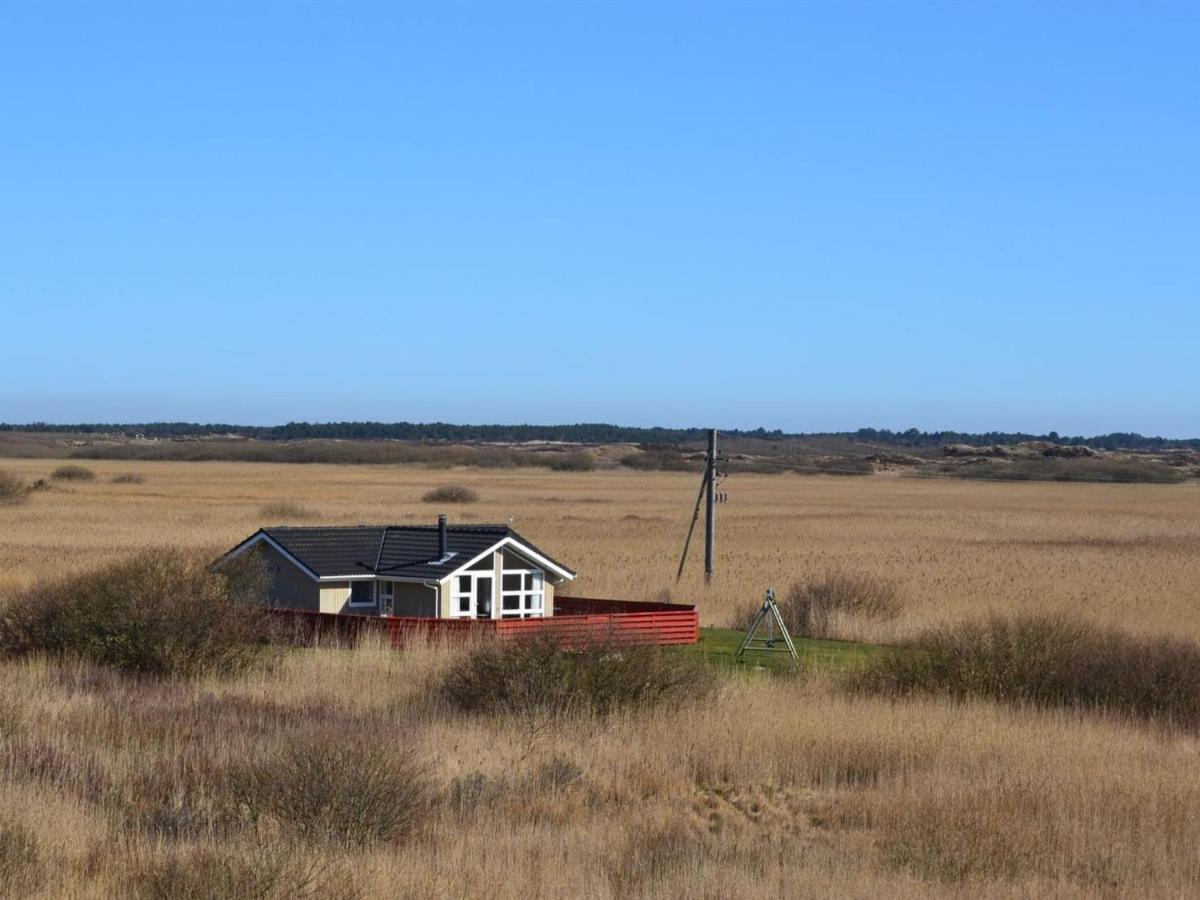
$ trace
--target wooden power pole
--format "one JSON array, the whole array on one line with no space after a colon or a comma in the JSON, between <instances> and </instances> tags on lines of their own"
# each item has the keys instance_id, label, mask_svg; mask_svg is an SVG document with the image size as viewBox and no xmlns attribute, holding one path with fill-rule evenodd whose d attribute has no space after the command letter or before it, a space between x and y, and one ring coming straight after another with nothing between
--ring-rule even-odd
<instances>
[{"instance_id":1,"label":"wooden power pole","mask_svg":"<svg viewBox=\"0 0 1200 900\"><path fill-rule=\"evenodd\" d=\"M711 583L714 571L715 531L715 491L716 469L716 440L717 432L714 428L708 432L708 443L706 467L706 524L705 547L705 584Z\"/></svg>"}]
</instances>

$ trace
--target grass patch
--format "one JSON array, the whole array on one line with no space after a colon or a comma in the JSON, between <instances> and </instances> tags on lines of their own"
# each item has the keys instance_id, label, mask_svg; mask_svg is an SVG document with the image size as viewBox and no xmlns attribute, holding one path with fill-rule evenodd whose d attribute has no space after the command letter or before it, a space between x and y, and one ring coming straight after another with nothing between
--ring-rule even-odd
<instances>
[{"instance_id":1,"label":"grass patch","mask_svg":"<svg viewBox=\"0 0 1200 900\"><path fill-rule=\"evenodd\" d=\"M981 697L1019 704L1096 709L1193 728L1200 726L1200 644L1175 638L1137 636L1115 629L1104 629L1061 615L1025 615L1012 618L992 617L985 621L964 623L932 631L912 643L913 652L884 655L856 675L852 683L862 690L889 695L924 694L946 695L957 699Z\"/></svg>"},{"instance_id":2,"label":"grass patch","mask_svg":"<svg viewBox=\"0 0 1200 900\"><path fill-rule=\"evenodd\" d=\"M18 476L8 471L0 470L0 505L16 505L24 502L27 498L29 489L23 480Z\"/></svg>"},{"instance_id":3,"label":"grass patch","mask_svg":"<svg viewBox=\"0 0 1200 900\"><path fill-rule=\"evenodd\" d=\"M94 471L81 465L73 464L67 464L57 467L51 474L51 478L56 480L71 481L92 481L97 477Z\"/></svg>"},{"instance_id":4,"label":"grass patch","mask_svg":"<svg viewBox=\"0 0 1200 900\"><path fill-rule=\"evenodd\" d=\"M740 665L735 663L735 654L745 634L745 629L701 628L699 644L677 648L682 655L697 657L720 668L742 667L749 668L761 667L771 671L793 671L797 667L786 652L746 652ZM845 671L859 668L868 662L891 652L890 648L869 644L849 641L814 639L792 636L803 667Z\"/></svg>"},{"instance_id":5,"label":"grass patch","mask_svg":"<svg viewBox=\"0 0 1200 900\"><path fill-rule=\"evenodd\" d=\"M265 591L265 574L257 560L237 561L221 574L212 571L206 558L176 550L154 550L90 573L40 583L10 599L0 610L0 655L18 656L36 653L78 657L126 671L156 675L189 676L203 673L232 674L246 669L260 657L269 624L261 608L255 602Z\"/></svg>"},{"instance_id":6,"label":"grass patch","mask_svg":"<svg viewBox=\"0 0 1200 900\"><path fill-rule=\"evenodd\" d=\"M285 500L279 500L263 505L258 512L261 518L277 522L286 522L316 518L318 514L309 508L293 501Z\"/></svg>"},{"instance_id":7,"label":"grass patch","mask_svg":"<svg viewBox=\"0 0 1200 900\"><path fill-rule=\"evenodd\" d=\"M427 503L440 503L465 504L476 503L479 499L479 495L471 488L459 485L443 485L426 492L421 499Z\"/></svg>"},{"instance_id":8,"label":"grass patch","mask_svg":"<svg viewBox=\"0 0 1200 900\"><path fill-rule=\"evenodd\" d=\"M139 473L133 472L126 472L115 475L110 479L110 483L115 484L141 484L145 481L144 476Z\"/></svg>"},{"instance_id":9,"label":"grass patch","mask_svg":"<svg viewBox=\"0 0 1200 900\"><path fill-rule=\"evenodd\" d=\"M539 713L566 715L576 712L604 715L620 708L642 708L669 702L678 703L708 697L716 688L714 674L701 661L658 647L615 647L603 645L576 650L565 649L550 639L537 638L484 645L469 652L448 669L441 684L441 694L459 711L478 714Z\"/></svg>"}]
</instances>

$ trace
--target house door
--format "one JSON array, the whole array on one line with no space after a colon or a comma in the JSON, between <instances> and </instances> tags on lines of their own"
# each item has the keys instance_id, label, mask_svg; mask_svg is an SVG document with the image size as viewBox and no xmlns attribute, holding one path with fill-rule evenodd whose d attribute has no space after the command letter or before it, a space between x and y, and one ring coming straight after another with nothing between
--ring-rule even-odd
<instances>
[{"instance_id":1,"label":"house door","mask_svg":"<svg viewBox=\"0 0 1200 900\"><path fill-rule=\"evenodd\" d=\"M493 576L474 576L474 617L478 619L490 619L492 615Z\"/></svg>"}]
</instances>

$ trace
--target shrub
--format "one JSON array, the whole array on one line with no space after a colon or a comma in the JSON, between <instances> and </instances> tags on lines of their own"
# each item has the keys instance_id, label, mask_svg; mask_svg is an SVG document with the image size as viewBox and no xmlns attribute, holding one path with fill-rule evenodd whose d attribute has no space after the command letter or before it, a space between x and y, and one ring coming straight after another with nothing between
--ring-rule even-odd
<instances>
[{"instance_id":1,"label":"shrub","mask_svg":"<svg viewBox=\"0 0 1200 900\"><path fill-rule=\"evenodd\" d=\"M453 707L466 712L488 714L511 713L548 713L552 715L586 712L603 715L623 707L639 707L704 698L716 690L712 669L695 660L663 648L595 646L577 650L565 649L547 638L533 639L481 645L459 659L445 674L440 691Z\"/></svg>"},{"instance_id":2,"label":"shrub","mask_svg":"<svg viewBox=\"0 0 1200 900\"><path fill-rule=\"evenodd\" d=\"M279 500L267 504L260 508L259 513L262 518L282 522L292 520L300 520L314 518L317 514L310 509L292 501L284 500Z\"/></svg>"},{"instance_id":3,"label":"shrub","mask_svg":"<svg viewBox=\"0 0 1200 900\"><path fill-rule=\"evenodd\" d=\"M204 848L187 853L166 854L146 859L135 866L129 878L131 896L156 900L209 900L216 898L254 898L258 900L299 900L303 898L350 900L361 895L341 870L326 868L319 859L304 858L286 846L257 846L248 849L220 850Z\"/></svg>"},{"instance_id":4,"label":"shrub","mask_svg":"<svg viewBox=\"0 0 1200 900\"><path fill-rule=\"evenodd\" d=\"M595 460L590 454L584 451L577 451L565 454L555 454L547 457L547 468L558 471L591 471L595 469Z\"/></svg>"},{"instance_id":5,"label":"shrub","mask_svg":"<svg viewBox=\"0 0 1200 900\"><path fill-rule=\"evenodd\" d=\"M114 484L142 484L145 480L143 475L132 472L118 473L109 480Z\"/></svg>"},{"instance_id":6,"label":"shrub","mask_svg":"<svg viewBox=\"0 0 1200 900\"><path fill-rule=\"evenodd\" d=\"M29 490L22 479L10 472L0 470L0 505L16 505L26 501Z\"/></svg>"},{"instance_id":7,"label":"shrub","mask_svg":"<svg viewBox=\"0 0 1200 900\"><path fill-rule=\"evenodd\" d=\"M1046 458L1033 460L991 461L943 467L941 472L958 477L1001 480L1171 484L1187 480L1187 473L1160 461L1132 458L1104 459L1081 458L1075 459Z\"/></svg>"},{"instance_id":8,"label":"shrub","mask_svg":"<svg viewBox=\"0 0 1200 900\"><path fill-rule=\"evenodd\" d=\"M1137 636L1115 629L1103 629L1059 615L1026 614L1012 618L993 617L981 622L969 622L933 631L917 639L908 650L881 656L854 677L852 684L864 690L888 694L931 693L959 698L982 697L1015 703L1101 709L1148 719L1163 720L1194 728L1200 725L1200 645L1175 638Z\"/></svg>"},{"instance_id":9,"label":"shrub","mask_svg":"<svg viewBox=\"0 0 1200 900\"><path fill-rule=\"evenodd\" d=\"M387 744L341 734L325 739L295 743L256 764L235 778L235 795L254 820L266 816L304 838L317 839L348 845L397 840L407 836L424 821L432 806L431 774L414 752Z\"/></svg>"},{"instance_id":10,"label":"shrub","mask_svg":"<svg viewBox=\"0 0 1200 900\"><path fill-rule=\"evenodd\" d=\"M795 635L810 637L825 637L830 635L838 617L855 617L879 620L894 619L902 609L902 602L896 584L880 576L830 571L821 576L805 582L795 582L779 603L780 611L790 631ZM740 618L735 627L746 628L757 610L757 605Z\"/></svg>"},{"instance_id":11,"label":"shrub","mask_svg":"<svg viewBox=\"0 0 1200 900\"><path fill-rule=\"evenodd\" d=\"M96 477L95 472L83 466L75 464L68 464L57 467L51 474L51 477L56 480L77 481L93 481Z\"/></svg>"},{"instance_id":12,"label":"shrub","mask_svg":"<svg viewBox=\"0 0 1200 900\"><path fill-rule=\"evenodd\" d=\"M458 485L444 485L426 492L422 498L425 503L451 503L460 504L473 503L479 501L479 496L473 489Z\"/></svg>"},{"instance_id":13,"label":"shrub","mask_svg":"<svg viewBox=\"0 0 1200 900\"><path fill-rule=\"evenodd\" d=\"M7 896L26 896L33 893L42 879L40 846L36 836L26 828L18 824L0 822L0 894Z\"/></svg>"},{"instance_id":14,"label":"shrub","mask_svg":"<svg viewBox=\"0 0 1200 900\"><path fill-rule=\"evenodd\" d=\"M78 656L123 670L150 674L188 676L203 672L232 673L246 669L259 657L267 632L265 614L250 601L261 598L264 574L253 559L230 565L224 574L215 573L201 557L174 550L153 550L91 573L42 582L11 599L0 613L0 655L43 653Z\"/></svg>"}]
</instances>

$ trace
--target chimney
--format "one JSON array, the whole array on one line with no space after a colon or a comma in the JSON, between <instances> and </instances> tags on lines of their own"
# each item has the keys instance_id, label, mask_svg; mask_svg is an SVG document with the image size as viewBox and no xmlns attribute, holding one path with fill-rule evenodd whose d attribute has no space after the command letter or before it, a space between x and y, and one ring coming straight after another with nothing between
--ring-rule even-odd
<instances>
[{"instance_id":1,"label":"chimney","mask_svg":"<svg viewBox=\"0 0 1200 900\"><path fill-rule=\"evenodd\" d=\"M447 519L446 515L442 514L438 516L438 559L445 559L448 554L447 547Z\"/></svg>"}]
</instances>

